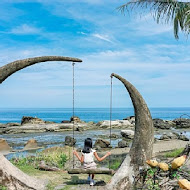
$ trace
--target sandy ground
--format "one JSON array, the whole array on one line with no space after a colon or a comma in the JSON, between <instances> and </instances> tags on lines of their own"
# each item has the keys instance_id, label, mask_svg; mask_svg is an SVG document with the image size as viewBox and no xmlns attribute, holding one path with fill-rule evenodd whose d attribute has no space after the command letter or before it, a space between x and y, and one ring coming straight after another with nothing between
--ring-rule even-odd
<instances>
[{"instance_id":1,"label":"sandy ground","mask_svg":"<svg viewBox=\"0 0 190 190\"><path fill-rule=\"evenodd\" d=\"M176 149L183 148L189 143L190 143L190 141L175 140L172 140L168 141L159 141L155 143L154 142L153 149L153 154L154 156L158 154L159 152L168 151ZM111 153L115 155L122 154L122 153L125 154L129 152L130 148L116 148L111 150Z\"/></svg>"}]
</instances>

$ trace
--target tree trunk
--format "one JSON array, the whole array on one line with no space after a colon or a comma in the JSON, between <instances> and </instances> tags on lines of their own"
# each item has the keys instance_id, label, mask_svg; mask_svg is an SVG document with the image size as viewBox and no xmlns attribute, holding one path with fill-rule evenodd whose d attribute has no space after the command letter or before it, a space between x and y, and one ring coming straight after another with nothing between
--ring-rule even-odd
<instances>
[{"instance_id":1,"label":"tree trunk","mask_svg":"<svg viewBox=\"0 0 190 190\"><path fill-rule=\"evenodd\" d=\"M146 160L151 158L152 156L153 149L154 135L154 131L152 118L149 110L142 96L141 95L133 85L119 75L113 73L111 76L113 77L113 76L120 80L124 85L129 93L130 96L134 107L135 115L135 134L129 154L130 155L127 155L124 161L119 169L115 174L111 180L111 183L106 186L107 189L117 190L132 189L133 187L133 177L135 173L139 170L139 167L144 166Z\"/></svg>"},{"instance_id":2,"label":"tree trunk","mask_svg":"<svg viewBox=\"0 0 190 190\"><path fill-rule=\"evenodd\" d=\"M7 78L14 73L22 69L37 63L51 61L62 61L77 62L81 62L83 61L77 58L66 57L60 56L41 56L43 57L26 58L28 59L19 60L15 61L1 67L0 68L0 83L1 83Z\"/></svg>"},{"instance_id":3,"label":"tree trunk","mask_svg":"<svg viewBox=\"0 0 190 190\"><path fill-rule=\"evenodd\" d=\"M45 190L46 188L47 183L45 181L39 180L27 175L20 170L11 163L2 155L0 155L0 184L3 186L7 187L8 190L17 190L15 189L24 190Z\"/></svg>"}]
</instances>

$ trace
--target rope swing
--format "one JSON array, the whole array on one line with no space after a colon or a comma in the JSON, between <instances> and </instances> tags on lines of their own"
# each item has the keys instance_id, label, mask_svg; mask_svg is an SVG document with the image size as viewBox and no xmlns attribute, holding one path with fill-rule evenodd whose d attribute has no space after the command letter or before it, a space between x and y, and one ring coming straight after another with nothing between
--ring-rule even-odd
<instances>
[{"instance_id":1,"label":"rope swing","mask_svg":"<svg viewBox=\"0 0 190 190\"><path fill-rule=\"evenodd\" d=\"M113 174L113 170L110 169L110 166L111 158L109 154L109 169L92 169L94 170L85 169L75 168L74 164L75 162L74 155L73 158L73 165L72 169L68 170L68 173L71 174L106 174L111 175ZM74 122L75 108L75 77L74 68L75 64L73 61L72 65L73 69L73 108L72 110L73 114L72 112L73 118L73 140L75 136L74 132L75 120ZM112 118L112 80L113 76L111 74L110 78L111 76L111 83L110 100L110 127L109 125L110 129L110 146L111 144L111 136L112 132L111 127L112 129L112 122L111 124ZM73 152L74 150L74 143L73 145Z\"/></svg>"},{"instance_id":2,"label":"rope swing","mask_svg":"<svg viewBox=\"0 0 190 190\"><path fill-rule=\"evenodd\" d=\"M73 141L75 136L74 135L74 126L75 122L74 118L75 112L75 77L74 73L75 75L74 71L75 67L74 69L75 64L73 61L72 65L73 71ZM74 170L74 166L75 160L73 155L73 157L73 168ZM74 150L74 142L73 144L73 152Z\"/></svg>"}]
</instances>

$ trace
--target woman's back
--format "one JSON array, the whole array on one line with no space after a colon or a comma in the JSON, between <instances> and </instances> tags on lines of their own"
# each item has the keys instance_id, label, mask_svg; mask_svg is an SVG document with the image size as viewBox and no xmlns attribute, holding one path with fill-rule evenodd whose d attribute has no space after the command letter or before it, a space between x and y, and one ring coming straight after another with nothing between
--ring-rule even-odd
<instances>
[{"instance_id":1,"label":"woman's back","mask_svg":"<svg viewBox=\"0 0 190 190\"><path fill-rule=\"evenodd\" d=\"M90 153L83 153L82 151L82 153L84 157L84 163L89 163L94 162L94 152L97 150L92 149L91 148Z\"/></svg>"}]
</instances>

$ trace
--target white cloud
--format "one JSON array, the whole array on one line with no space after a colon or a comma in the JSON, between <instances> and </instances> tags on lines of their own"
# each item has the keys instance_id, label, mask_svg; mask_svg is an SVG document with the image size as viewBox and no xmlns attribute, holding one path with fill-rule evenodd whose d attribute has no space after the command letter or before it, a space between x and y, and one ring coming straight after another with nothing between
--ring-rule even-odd
<instances>
[{"instance_id":1,"label":"white cloud","mask_svg":"<svg viewBox=\"0 0 190 190\"><path fill-rule=\"evenodd\" d=\"M108 36L109 35L104 35L96 33L94 34L92 34L92 36L97 38L101 40L107 41L108 42L112 43L114 42L110 40Z\"/></svg>"},{"instance_id":2,"label":"white cloud","mask_svg":"<svg viewBox=\"0 0 190 190\"><path fill-rule=\"evenodd\" d=\"M37 34L41 33L41 29L37 28L33 26L31 26L27 24L23 24L21 25L16 27L11 30L11 33L16 34L22 35L33 34Z\"/></svg>"}]
</instances>

